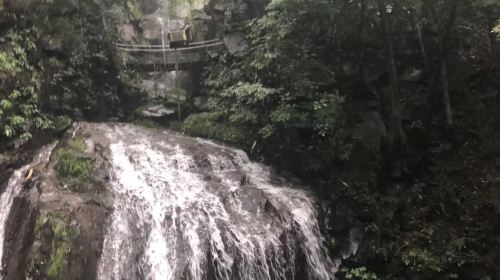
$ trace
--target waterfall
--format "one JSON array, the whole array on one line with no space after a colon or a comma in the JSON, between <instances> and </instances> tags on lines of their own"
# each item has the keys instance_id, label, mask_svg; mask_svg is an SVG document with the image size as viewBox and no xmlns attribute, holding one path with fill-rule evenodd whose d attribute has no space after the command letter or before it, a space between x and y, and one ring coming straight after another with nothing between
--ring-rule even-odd
<instances>
[{"instance_id":1,"label":"waterfall","mask_svg":"<svg viewBox=\"0 0 500 280\"><path fill-rule=\"evenodd\" d=\"M100 125L110 143L111 181L115 209L110 217L98 270L98 279L105 280L140 279L163 280L206 280L332 280L335 267L328 255L317 222L314 200L304 188L297 188L282 178L273 175L267 167L250 161L243 151L219 145L209 141L181 136L170 132L151 130L131 125Z\"/></svg>"},{"instance_id":2,"label":"waterfall","mask_svg":"<svg viewBox=\"0 0 500 280\"><path fill-rule=\"evenodd\" d=\"M112 197L113 207L106 223L101 226L105 228L104 244L98 260L97 279L106 280L325 280L333 280L336 266L330 258L319 228L315 205L316 201L306 188L298 186L290 180L275 175L268 167L250 160L243 151L205 140L183 136L169 131L149 129L129 124L84 124L96 134L105 135L106 157L109 162L109 179L106 195ZM54 144L44 147L32 163L14 172L0 198L0 244L4 245L9 225L8 219L16 197L23 195L23 189L29 173L49 161ZM4 246L0 246L0 267L5 266L2 262Z\"/></svg>"},{"instance_id":3,"label":"waterfall","mask_svg":"<svg viewBox=\"0 0 500 280\"><path fill-rule=\"evenodd\" d=\"M164 23L162 18L158 18L159 22L160 20L161 30L161 36L162 44L163 62L164 67L166 64L166 58L165 47L166 49L165 40L165 32Z\"/></svg>"},{"instance_id":4,"label":"waterfall","mask_svg":"<svg viewBox=\"0 0 500 280\"><path fill-rule=\"evenodd\" d=\"M33 162L15 171L9 180L6 187L5 191L1 194L0 199L0 272L3 268L3 255L7 221L11 211L10 211L13 204L15 198L19 195L22 190L26 177L26 175L34 166L47 163L49 160L50 155L55 145L55 143L46 146L42 148L36 157ZM0 274L0 280L2 277Z\"/></svg>"}]
</instances>

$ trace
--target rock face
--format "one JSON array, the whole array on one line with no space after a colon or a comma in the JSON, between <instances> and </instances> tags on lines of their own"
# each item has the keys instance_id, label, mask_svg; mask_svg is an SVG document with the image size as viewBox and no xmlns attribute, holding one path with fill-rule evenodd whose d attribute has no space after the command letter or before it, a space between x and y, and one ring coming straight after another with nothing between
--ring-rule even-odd
<instances>
[{"instance_id":1,"label":"rock face","mask_svg":"<svg viewBox=\"0 0 500 280\"><path fill-rule=\"evenodd\" d=\"M13 198L9 209L1 209L7 216L4 224L0 226L4 236L3 240L2 273L4 280L31 279L94 279L97 265L97 257L101 254L106 218L111 209L107 185L106 140L97 132L87 127L76 127L65 138L56 145L55 143L43 148L38 157L34 162L18 170L11 178L8 186L2 196L2 202L6 201L7 192L12 191ZM80 139L89 139L86 149L82 149L77 156L93 162L93 177L80 182L62 176L55 170L59 158L58 152L73 144L75 138Z\"/></svg>"},{"instance_id":2,"label":"rock face","mask_svg":"<svg viewBox=\"0 0 500 280\"><path fill-rule=\"evenodd\" d=\"M127 2L128 12L122 18L119 28L121 42L141 48L153 45L164 45L168 47L168 36L169 30L178 30L188 26L195 42L221 39L223 48L231 55L242 55L246 53L248 45L241 27L248 20L262 15L266 1L260 0L235 0L231 1L213 0L197 0L193 1L181 0L177 1L155 0L130 0ZM124 62L149 69L143 73L145 87L149 90L151 96L145 106L149 107L159 105L173 111L172 116L182 115L185 110L197 105L192 102L200 96L198 81L203 66L192 62L197 60L196 57L207 57L212 58L221 54L221 50L217 48L208 50L198 50L186 53L180 51L174 55L163 56L163 60L158 52L145 55L124 56ZM176 104L171 105L169 99L174 99L171 93L171 89L182 89L186 94L181 107ZM171 71L173 61L177 61L182 65L189 65L183 67L185 71ZM142 114L144 108L140 108L138 115L146 118L148 114ZM208 55L199 55L199 51L208 53ZM173 82L173 72L177 73ZM177 112L179 107L183 112Z\"/></svg>"}]
</instances>

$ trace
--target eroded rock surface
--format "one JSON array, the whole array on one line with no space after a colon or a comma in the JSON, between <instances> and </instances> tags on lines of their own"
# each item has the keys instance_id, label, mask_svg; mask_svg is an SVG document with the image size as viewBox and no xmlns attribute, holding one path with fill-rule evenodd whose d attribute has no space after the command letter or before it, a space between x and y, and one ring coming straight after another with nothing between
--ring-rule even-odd
<instances>
[{"instance_id":1,"label":"eroded rock surface","mask_svg":"<svg viewBox=\"0 0 500 280\"><path fill-rule=\"evenodd\" d=\"M3 271L3 280L32 279L95 279L97 260L102 248L106 217L111 210L107 184L107 146L106 139L98 132L83 124L78 124L59 143L44 148L42 159L24 167L21 174L14 174L11 181L18 177L18 194L14 197L4 229ZM92 177L80 182L60 175L56 170L59 150L67 148L72 139L90 139L84 142L87 147L76 156L93 162Z\"/></svg>"}]
</instances>

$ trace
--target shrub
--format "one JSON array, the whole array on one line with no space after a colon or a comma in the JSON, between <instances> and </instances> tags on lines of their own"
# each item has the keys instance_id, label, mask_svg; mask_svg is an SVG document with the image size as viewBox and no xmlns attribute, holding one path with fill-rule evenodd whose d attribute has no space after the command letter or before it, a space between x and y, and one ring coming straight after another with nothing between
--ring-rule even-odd
<instances>
[{"instance_id":1,"label":"shrub","mask_svg":"<svg viewBox=\"0 0 500 280\"><path fill-rule=\"evenodd\" d=\"M193 136L210 138L219 140L235 144L244 144L247 138L244 136L247 134L236 126L218 121L219 114L215 113L200 113L189 116L183 123L182 131Z\"/></svg>"},{"instance_id":2,"label":"shrub","mask_svg":"<svg viewBox=\"0 0 500 280\"><path fill-rule=\"evenodd\" d=\"M345 277L346 279L365 280L377 280L379 279L376 275L375 273L371 272L365 267L359 267L357 268L350 269L346 268L341 269L343 270L341 271L345 273Z\"/></svg>"},{"instance_id":3,"label":"shrub","mask_svg":"<svg viewBox=\"0 0 500 280\"><path fill-rule=\"evenodd\" d=\"M430 252L424 249L413 249L403 252L402 256L402 260L404 264L408 266L411 270L416 271L427 271L438 272L442 271L442 264L441 260L437 256Z\"/></svg>"},{"instance_id":4,"label":"shrub","mask_svg":"<svg viewBox=\"0 0 500 280\"><path fill-rule=\"evenodd\" d=\"M93 169L93 164L91 160L87 159L80 158L76 155L74 151L68 148L63 148L58 151L57 156L56 165L56 169L59 173L61 175L75 180L79 183L87 181L89 179Z\"/></svg>"}]
</instances>

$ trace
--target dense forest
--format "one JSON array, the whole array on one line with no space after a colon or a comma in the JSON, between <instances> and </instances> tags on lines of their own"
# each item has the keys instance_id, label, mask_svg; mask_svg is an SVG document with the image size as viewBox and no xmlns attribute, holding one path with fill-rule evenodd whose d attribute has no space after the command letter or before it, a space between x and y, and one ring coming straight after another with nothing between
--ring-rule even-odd
<instances>
[{"instance_id":1,"label":"dense forest","mask_svg":"<svg viewBox=\"0 0 500 280\"><path fill-rule=\"evenodd\" d=\"M344 250L348 239L356 238L360 245L356 253L344 258L337 275L341 279L500 279L500 52L500 0L270 0L258 17L224 25L225 30L239 30L245 34L246 49L236 54L227 53L214 57L203 69L199 95L208 96L208 102L200 106L186 105L183 123L171 126L189 135L214 139L242 148L254 159L273 166L284 176L299 177L322 198L321 213L330 251L334 253ZM122 66L113 45L117 38L116 26L122 13L134 13L133 1L0 0L0 167L5 170L18 166L37 142L56 137L73 121L135 121L134 111L146 93L133 69ZM353 229L360 233L353 237Z\"/></svg>"}]
</instances>

